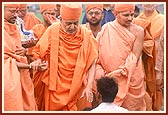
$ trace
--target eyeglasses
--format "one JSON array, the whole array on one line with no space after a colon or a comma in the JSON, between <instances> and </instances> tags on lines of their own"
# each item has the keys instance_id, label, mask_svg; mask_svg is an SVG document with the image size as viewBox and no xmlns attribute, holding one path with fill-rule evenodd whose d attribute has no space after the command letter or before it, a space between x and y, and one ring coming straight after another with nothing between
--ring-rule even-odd
<instances>
[{"instance_id":1,"label":"eyeglasses","mask_svg":"<svg viewBox=\"0 0 168 115\"><path fill-rule=\"evenodd\" d=\"M27 11L25 10L19 10L19 12L24 13Z\"/></svg>"},{"instance_id":2,"label":"eyeglasses","mask_svg":"<svg viewBox=\"0 0 168 115\"><path fill-rule=\"evenodd\" d=\"M101 14L102 12L97 11L95 12L90 12L92 11L88 12L88 14L92 16L94 13L96 16Z\"/></svg>"},{"instance_id":3,"label":"eyeglasses","mask_svg":"<svg viewBox=\"0 0 168 115\"><path fill-rule=\"evenodd\" d=\"M53 12L49 13L51 12L44 12L45 15L48 15L46 14L55 16L57 14Z\"/></svg>"},{"instance_id":4,"label":"eyeglasses","mask_svg":"<svg viewBox=\"0 0 168 115\"><path fill-rule=\"evenodd\" d=\"M15 14L18 13L19 10L8 10L11 14Z\"/></svg>"}]
</instances>

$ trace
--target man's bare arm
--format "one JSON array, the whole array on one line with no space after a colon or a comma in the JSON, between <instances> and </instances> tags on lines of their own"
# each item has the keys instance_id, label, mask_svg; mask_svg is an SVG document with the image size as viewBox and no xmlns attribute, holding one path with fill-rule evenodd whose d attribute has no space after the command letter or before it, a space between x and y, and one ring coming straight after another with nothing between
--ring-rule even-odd
<instances>
[{"instance_id":1,"label":"man's bare arm","mask_svg":"<svg viewBox=\"0 0 168 115\"><path fill-rule=\"evenodd\" d=\"M144 32L143 28L138 28L138 32L137 30L135 37L136 35L136 39L134 43L132 52L134 53L137 58L137 60L138 60L142 53L144 40ZM135 28L134 32L136 30Z\"/></svg>"}]
</instances>

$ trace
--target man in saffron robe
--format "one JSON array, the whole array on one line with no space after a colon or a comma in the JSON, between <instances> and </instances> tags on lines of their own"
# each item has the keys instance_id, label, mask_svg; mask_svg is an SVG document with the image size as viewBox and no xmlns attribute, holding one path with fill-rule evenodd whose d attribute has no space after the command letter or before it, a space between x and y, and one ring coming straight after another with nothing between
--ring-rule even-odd
<instances>
[{"instance_id":1,"label":"man in saffron robe","mask_svg":"<svg viewBox=\"0 0 168 115\"><path fill-rule=\"evenodd\" d=\"M156 4L143 4L143 10L141 14L138 17L133 20L133 24L134 23L144 28L145 34L144 39L144 43L142 57L144 67L146 86L146 90L149 96L148 97L147 101L150 100L153 102L146 102L150 104L146 104L152 106L147 106L147 110L160 110L162 104L162 100L159 99L162 98L162 93L161 91L157 91L156 86L156 81L157 83L156 77L155 66L157 54L159 39L158 39L160 36L163 28L164 22L164 16L156 11Z\"/></svg>"},{"instance_id":2,"label":"man in saffron robe","mask_svg":"<svg viewBox=\"0 0 168 115\"><path fill-rule=\"evenodd\" d=\"M81 97L86 96L88 101L93 101L92 86L93 82L95 73L95 59L97 58L98 54L97 48L91 32L84 28L79 25L79 20L81 15L82 9L82 5L78 4L61 4L60 15L61 13L60 21L51 25L46 31L38 42L33 51L33 55L37 65L41 63L41 58L48 57L49 68L44 72L43 76L39 76L40 78L34 79L34 84L36 84L35 91L35 95L38 101L37 103L41 103L39 110L72 111L76 111L77 107L76 103L78 98L78 91L82 88L84 79L84 74L88 71L88 76L86 86L83 91Z\"/></svg>"},{"instance_id":3,"label":"man in saffron robe","mask_svg":"<svg viewBox=\"0 0 168 115\"><path fill-rule=\"evenodd\" d=\"M108 23L103 26L101 31L100 32L97 37L98 39L98 45L99 53L98 60L96 66L96 79L98 79L105 75L112 77L115 77L117 80L119 85L119 89L115 99L114 102L117 105L125 108L129 110L130 111L141 111L146 110L146 108L144 98L145 93L144 80L144 76L142 68L141 56L143 45L144 36L144 31L141 27L131 23L134 17L134 11L135 5L131 4L115 4L114 15L115 13L116 19L112 22Z\"/></svg>"},{"instance_id":4,"label":"man in saffron robe","mask_svg":"<svg viewBox=\"0 0 168 115\"><path fill-rule=\"evenodd\" d=\"M34 33L35 38L39 40L48 27L53 23L59 20L56 19L56 10L55 12L56 8L56 5L54 4L40 4L40 12L43 18L43 23L39 24L35 24L37 25L33 26L32 30Z\"/></svg>"},{"instance_id":5,"label":"man in saffron robe","mask_svg":"<svg viewBox=\"0 0 168 115\"><path fill-rule=\"evenodd\" d=\"M25 55L25 50L22 46L21 44L20 33L15 23L19 6L20 5L12 4L5 4L4 7L4 77L4 110L7 111L33 111L37 110L37 106L35 102L34 93L34 88L33 83L30 77L29 70L32 67L28 64L27 63L27 59Z\"/></svg>"}]
</instances>

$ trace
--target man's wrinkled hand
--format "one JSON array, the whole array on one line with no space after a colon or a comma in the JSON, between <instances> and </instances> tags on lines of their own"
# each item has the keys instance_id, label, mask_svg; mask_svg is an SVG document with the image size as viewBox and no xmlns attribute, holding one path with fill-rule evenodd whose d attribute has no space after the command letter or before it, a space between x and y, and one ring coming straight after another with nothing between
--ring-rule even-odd
<instances>
[{"instance_id":1,"label":"man's wrinkled hand","mask_svg":"<svg viewBox=\"0 0 168 115\"><path fill-rule=\"evenodd\" d=\"M41 62L40 60L36 60L31 63L31 68L36 71L42 71L47 69L48 67L48 62L46 61Z\"/></svg>"},{"instance_id":2,"label":"man's wrinkled hand","mask_svg":"<svg viewBox=\"0 0 168 115\"><path fill-rule=\"evenodd\" d=\"M36 45L37 42L38 41L33 38L29 39L31 40L24 41L22 42L22 46L25 48L30 48Z\"/></svg>"}]
</instances>

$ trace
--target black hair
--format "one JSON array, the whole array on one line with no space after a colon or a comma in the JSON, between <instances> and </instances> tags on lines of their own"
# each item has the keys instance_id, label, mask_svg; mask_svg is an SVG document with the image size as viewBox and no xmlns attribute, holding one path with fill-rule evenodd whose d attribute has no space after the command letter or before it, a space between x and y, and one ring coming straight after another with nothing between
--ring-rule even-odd
<instances>
[{"instance_id":1,"label":"black hair","mask_svg":"<svg viewBox=\"0 0 168 115\"><path fill-rule=\"evenodd\" d=\"M100 94L102 97L102 101L105 102L109 102L109 103L114 101L115 98L118 92L118 84L115 78L111 77L113 78L111 78L107 76L103 76L99 79L97 79L97 89Z\"/></svg>"},{"instance_id":2,"label":"black hair","mask_svg":"<svg viewBox=\"0 0 168 115\"><path fill-rule=\"evenodd\" d=\"M94 108L88 107L85 108L81 111L89 111L93 109Z\"/></svg>"},{"instance_id":3,"label":"black hair","mask_svg":"<svg viewBox=\"0 0 168 115\"><path fill-rule=\"evenodd\" d=\"M137 11L139 14L140 10L139 7L135 5L135 10L133 11Z\"/></svg>"}]
</instances>

